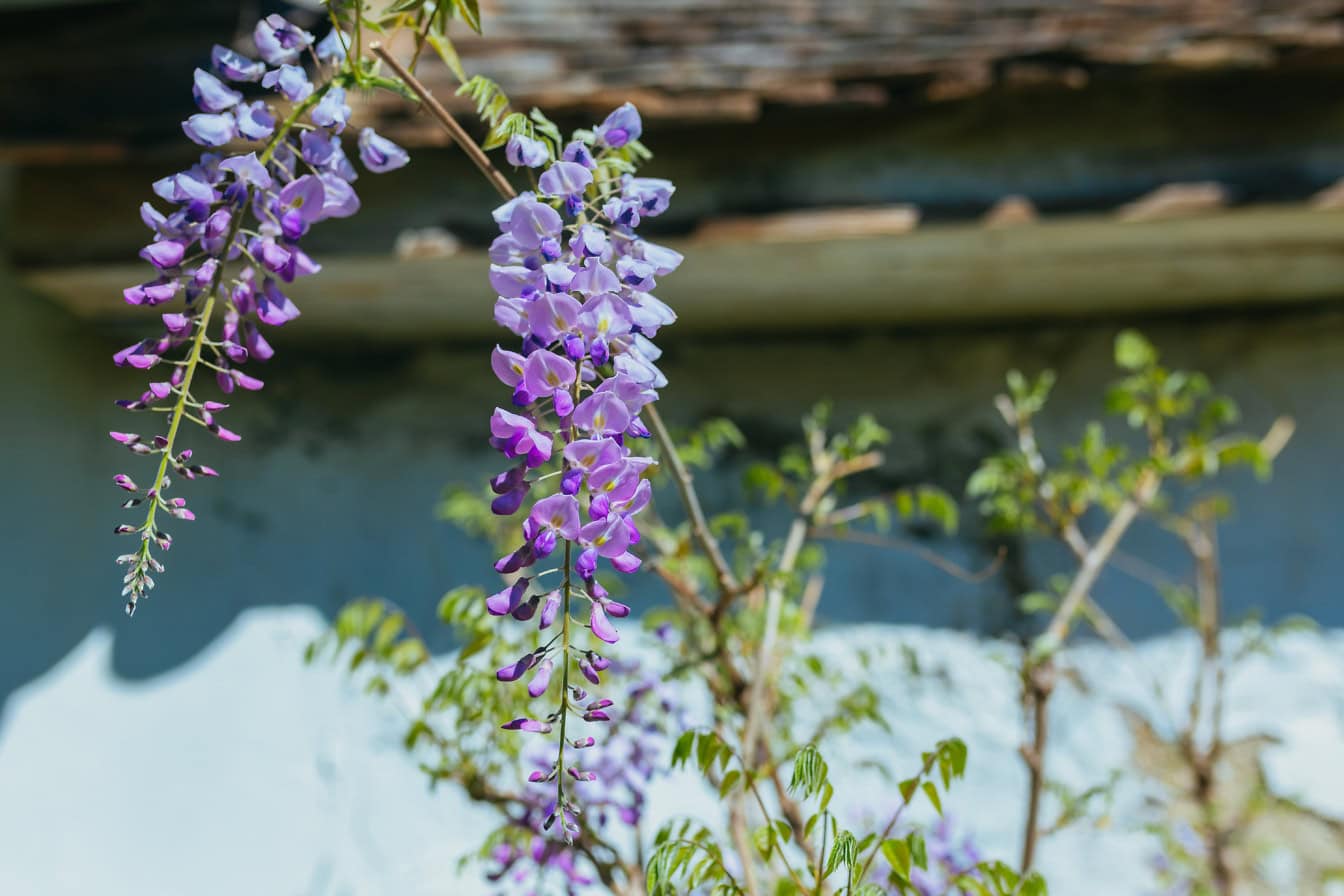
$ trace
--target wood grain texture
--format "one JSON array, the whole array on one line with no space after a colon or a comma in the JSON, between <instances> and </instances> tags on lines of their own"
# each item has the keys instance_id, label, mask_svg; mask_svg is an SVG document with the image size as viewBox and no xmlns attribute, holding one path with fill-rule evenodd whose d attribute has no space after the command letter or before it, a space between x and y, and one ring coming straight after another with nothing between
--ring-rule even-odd
<instances>
[{"instance_id":1,"label":"wood grain texture","mask_svg":"<svg viewBox=\"0 0 1344 896\"><path fill-rule=\"evenodd\" d=\"M1266 206L1229 211L1210 216L1137 223L1106 216L1064 217L1008 229L986 229L978 224L931 226L906 235L786 243L672 242L689 256L685 264L654 291L682 316L668 337L710 332L816 331L936 323L985 323L1055 318L1072 319L1224 308L1282 306L1344 298L1344 220L1339 213L1306 208ZM399 261L393 255L344 257L328 261L321 276L297 282L289 289L305 315L294 338L367 338L411 340L488 337L497 331L485 310L493 299L485 278L488 261L483 252L473 251L442 259ZM97 321L146 320L146 314L121 302L120 290L147 275L143 264L30 270L28 285L80 316Z\"/></svg>"}]
</instances>

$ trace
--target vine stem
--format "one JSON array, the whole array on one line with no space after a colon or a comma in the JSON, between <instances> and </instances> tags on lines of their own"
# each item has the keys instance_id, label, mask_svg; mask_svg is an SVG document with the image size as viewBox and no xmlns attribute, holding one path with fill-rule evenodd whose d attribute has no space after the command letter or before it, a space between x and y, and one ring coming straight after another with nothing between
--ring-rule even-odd
<instances>
[{"instance_id":1,"label":"vine stem","mask_svg":"<svg viewBox=\"0 0 1344 896\"><path fill-rule=\"evenodd\" d=\"M740 593L741 587L710 529L693 482L693 478L678 452L656 407L648 405L641 413L647 416L650 428L658 442L663 455L667 460L689 521L693 535L712 565L722 594L729 595Z\"/></svg>"},{"instance_id":2,"label":"vine stem","mask_svg":"<svg viewBox=\"0 0 1344 896\"><path fill-rule=\"evenodd\" d=\"M564 839L570 843L570 835L566 824L564 806L564 765L569 694L570 640L571 620L570 616L571 602L571 543L566 539L564 546L564 575L562 601L562 620L561 652L563 657L561 675L561 706L559 724L559 740L556 771L557 775L556 811Z\"/></svg>"},{"instance_id":3,"label":"vine stem","mask_svg":"<svg viewBox=\"0 0 1344 896\"><path fill-rule=\"evenodd\" d=\"M184 416L192 382L200 360L208 324L212 314L218 288L219 274L217 269L209 295L197 320L197 330L192 343L177 401L172 409L169 428L153 487L155 494L150 504L142 530L141 554L148 556L150 540L153 536L155 517L160 503L168 466L172 459L175 440ZM236 236L238 226L236 221L225 245L230 245Z\"/></svg>"},{"instance_id":4,"label":"vine stem","mask_svg":"<svg viewBox=\"0 0 1344 896\"><path fill-rule=\"evenodd\" d=\"M417 97L424 106L449 135L451 139L459 145L482 174L505 200L516 198L517 193L504 175L493 165L488 156L424 85L409 70L393 57L381 43L373 43L370 50L395 73Z\"/></svg>"}]
</instances>

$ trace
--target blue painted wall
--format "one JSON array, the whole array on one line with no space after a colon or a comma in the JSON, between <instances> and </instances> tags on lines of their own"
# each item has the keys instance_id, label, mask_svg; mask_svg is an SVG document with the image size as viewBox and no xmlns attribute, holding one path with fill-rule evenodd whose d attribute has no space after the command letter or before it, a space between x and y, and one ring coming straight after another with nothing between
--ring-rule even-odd
<instances>
[{"instance_id":1,"label":"blue painted wall","mask_svg":"<svg viewBox=\"0 0 1344 896\"><path fill-rule=\"evenodd\" d=\"M480 481L495 464L484 444L484 420L501 394L488 375L486 345L291 347L281 332L266 391L244 397L227 413L246 440L237 445L193 443L224 478L184 487L201 519L173 527L177 540L154 596L131 624L122 616L115 556L127 548L110 530L123 516L111 474L143 467L101 433L132 425L110 402L139 390L141 375L111 367L109 355L136 335L93 330L26 291L11 275L0 273L0 407L4 408L5 521L0 546L5 616L0 654L0 698L50 667L95 626L115 631L114 672L133 680L165 672L197 655L247 606L306 603L330 614L352 596L385 595L427 621L443 591L461 582L488 582L489 551L434 518L434 504L449 482ZM701 483L710 509L730 507L739 497L736 474L754 454L772 454L796 435L796 419L817 399L835 398L840 419L869 409L896 434L878 486L930 481L958 491L978 458L1001 446L1004 433L989 404L1006 368L1052 366L1061 378L1044 437L1071 435L1100 408L1114 327L1025 326L981 331L868 333L819 341L802 337L764 342L744 335L682 345L670 333L664 413L674 424L725 413L743 425L752 446L726 473ZM1228 480L1240 512L1222 534L1230 612L1260 606L1272 616L1303 612L1331 625L1344 624L1344 556L1334 548L1344 517L1344 485L1335 474L1344 434L1339 411L1344 377L1344 314L1315 311L1271 317L1153 322L1146 328L1175 364L1204 369L1243 404L1249 427L1265 427L1277 412L1294 414L1300 426L1273 483L1263 487L1244 475ZM1009 594L1043 582L1062 559L1049 549L1013 549L1001 574L979 586L951 579L908 554L840 544L832 548L822 620L921 623L994 631L1016 626ZM1099 587L1121 624L1138 636L1168 628L1167 613L1149 589L1110 572ZM926 544L968 567L984 566L995 550L971 522L959 539L930 538ZM1139 529L1125 548L1181 574L1182 557L1159 532ZM651 580L635 601L663 599ZM777 514L763 519L777 533L785 521Z\"/></svg>"}]
</instances>

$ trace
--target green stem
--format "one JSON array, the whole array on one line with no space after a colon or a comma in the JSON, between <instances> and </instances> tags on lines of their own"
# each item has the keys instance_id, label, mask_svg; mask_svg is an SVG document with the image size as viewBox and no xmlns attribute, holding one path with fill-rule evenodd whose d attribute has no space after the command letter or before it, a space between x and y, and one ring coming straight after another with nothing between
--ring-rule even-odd
<instances>
[{"instance_id":1,"label":"green stem","mask_svg":"<svg viewBox=\"0 0 1344 896\"><path fill-rule=\"evenodd\" d=\"M559 741L556 770L557 778L557 787L556 810L565 841L569 843L570 835L565 825L564 804L564 787L566 735L569 693L569 673L571 657L570 633L571 623L570 613L571 601L571 543L566 539L564 549L564 578L562 586L562 618L561 647L562 659L561 682L561 701L559 725Z\"/></svg>"}]
</instances>

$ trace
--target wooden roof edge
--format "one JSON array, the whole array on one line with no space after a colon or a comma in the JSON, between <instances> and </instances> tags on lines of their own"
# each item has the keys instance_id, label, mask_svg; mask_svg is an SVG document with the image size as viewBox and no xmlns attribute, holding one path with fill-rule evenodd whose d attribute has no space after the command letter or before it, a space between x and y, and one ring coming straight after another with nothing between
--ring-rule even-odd
<instances>
[{"instance_id":1,"label":"wooden roof edge","mask_svg":"<svg viewBox=\"0 0 1344 896\"><path fill-rule=\"evenodd\" d=\"M682 316L675 333L745 330L838 329L876 325L950 324L1271 306L1344 299L1344 220L1335 212L1295 205L1248 207L1195 216L1134 222L1114 216L1063 216L1024 226L935 225L899 234L789 241L724 239L669 241L688 255L681 269L661 282L655 292ZM392 255L323 258L325 271L286 288L304 311L303 320L285 331L285 338L359 337L409 341L494 335L484 251L470 250L440 257L400 259ZM25 270L27 285L80 317L100 323L149 319L143 309L127 307L120 299L120 289L146 276L142 264Z\"/></svg>"}]
</instances>

